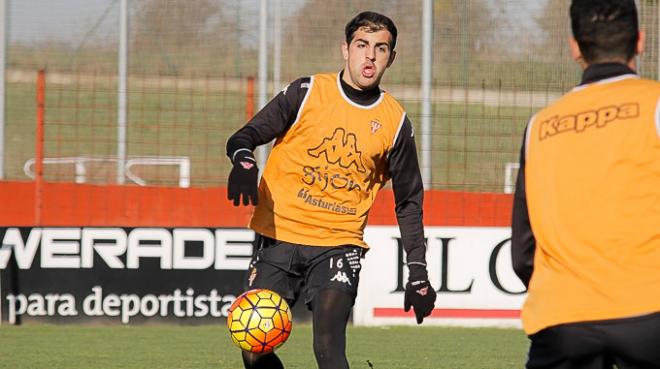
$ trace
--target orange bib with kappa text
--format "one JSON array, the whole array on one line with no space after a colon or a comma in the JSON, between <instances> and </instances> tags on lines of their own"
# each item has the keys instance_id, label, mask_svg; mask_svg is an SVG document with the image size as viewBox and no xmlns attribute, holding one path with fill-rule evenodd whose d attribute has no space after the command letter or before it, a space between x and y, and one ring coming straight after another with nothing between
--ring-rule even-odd
<instances>
[{"instance_id":1,"label":"orange bib with kappa text","mask_svg":"<svg viewBox=\"0 0 660 369\"><path fill-rule=\"evenodd\" d=\"M660 84L628 75L603 81L577 88L535 116L528 127L525 174L528 209L532 228L536 241L534 269L522 315L525 332L532 334L544 328L565 323L623 318L660 311Z\"/></svg>"}]
</instances>

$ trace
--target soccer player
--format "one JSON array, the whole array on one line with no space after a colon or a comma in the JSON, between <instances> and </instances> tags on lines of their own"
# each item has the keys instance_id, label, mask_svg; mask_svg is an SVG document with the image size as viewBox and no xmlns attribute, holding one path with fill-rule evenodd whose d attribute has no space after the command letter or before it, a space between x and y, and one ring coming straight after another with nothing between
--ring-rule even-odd
<instances>
[{"instance_id":1,"label":"soccer player","mask_svg":"<svg viewBox=\"0 0 660 369\"><path fill-rule=\"evenodd\" d=\"M404 297L404 310L413 308L418 324L433 311L436 294L428 280L425 255L426 251L422 220L423 189L411 124L400 104L378 86L383 75L394 60L397 29L391 19L375 12L362 12L345 26L346 39L341 48L345 64L342 72L299 78L286 87L227 142L227 154L234 165L228 180L228 197L237 205L257 204L249 226L258 234L256 252L248 272L248 288L266 288L279 292L291 305L301 298L312 312L314 351L319 369L342 369L349 368L345 353L347 322L357 293L362 257L368 248L362 237L369 211L379 190L391 178L396 204L395 209L407 258L409 276ZM284 368L275 353L260 355L243 352L245 368ZM257 190L258 169L253 154L254 148L267 143L276 138Z\"/></svg>"},{"instance_id":2,"label":"soccer player","mask_svg":"<svg viewBox=\"0 0 660 369\"><path fill-rule=\"evenodd\" d=\"M570 9L573 37L568 41L573 57L584 69L582 83L556 102L537 113L527 124L514 200L512 231L512 255L514 270L528 288L528 296L521 311L523 327L531 342L526 368L599 369L617 367L621 369L660 368L660 83L637 77L635 57L643 51L644 34L639 31L635 0L573 0Z\"/></svg>"}]
</instances>

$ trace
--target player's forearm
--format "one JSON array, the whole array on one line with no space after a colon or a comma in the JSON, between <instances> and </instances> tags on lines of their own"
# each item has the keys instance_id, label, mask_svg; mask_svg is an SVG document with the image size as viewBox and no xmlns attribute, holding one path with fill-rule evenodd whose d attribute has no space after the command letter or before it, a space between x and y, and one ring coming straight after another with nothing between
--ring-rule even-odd
<instances>
[{"instance_id":1,"label":"player's forearm","mask_svg":"<svg viewBox=\"0 0 660 369\"><path fill-rule=\"evenodd\" d=\"M421 210L413 213L401 214L397 214L397 218L399 225L403 245L406 256L406 262L410 270L410 274L412 278L417 280L428 279L426 268L426 253L427 249L424 234Z\"/></svg>"},{"instance_id":2,"label":"player's forearm","mask_svg":"<svg viewBox=\"0 0 660 369\"><path fill-rule=\"evenodd\" d=\"M424 236L423 217L423 190L421 184L417 189L410 192L397 191L395 185L395 198L397 203L395 210L401 235L401 239L406 256L406 262L410 270L410 278L416 280L428 280L428 275L426 269L426 241Z\"/></svg>"},{"instance_id":3,"label":"player's forearm","mask_svg":"<svg viewBox=\"0 0 660 369\"><path fill-rule=\"evenodd\" d=\"M256 147L259 140L255 137L254 132L250 127L245 126L238 131L227 140L226 148L227 156L233 161L238 152L246 151L252 152Z\"/></svg>"},{"instance_id":4,"label":"player's forearm","mask_svg":"<svg viewBox=\"0 0 660 369\"><path fill-rule=\"evenodd\" d=\"M408 263L413 263L426 264L426 245L424 236L423 219L423 193L421 186L416 190L406 192L402 194L399 186L394 186L400 190L395 190L395 198L397 203L395 210L403 244L406 255L406 259Z\"/></svg>"}]
</instances>

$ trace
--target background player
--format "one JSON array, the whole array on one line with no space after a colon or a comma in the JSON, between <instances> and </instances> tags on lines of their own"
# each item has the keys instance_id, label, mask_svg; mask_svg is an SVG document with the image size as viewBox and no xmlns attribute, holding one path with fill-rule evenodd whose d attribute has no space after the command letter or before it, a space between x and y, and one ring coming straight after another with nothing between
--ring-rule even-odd
<instances>
[{"instance_id":1,"label":"background player","mask_svg":"<svg viewBox=\"0 0 660 369\"><path fill-rule=\"evenodd\" d=\"M523 327L531 340L527 368L613 368L660 368L660 248L660 83L641 79L635 74L636 56L643 51L644 35L638 29L638 19L634 0L573 0L570 10L573 38L569 41L573 57L585 70L580 85L531 119L526 129L514 202L512 252L515 272L528 287L528 295L522 310Z\"/></svg>"}]
</instances>

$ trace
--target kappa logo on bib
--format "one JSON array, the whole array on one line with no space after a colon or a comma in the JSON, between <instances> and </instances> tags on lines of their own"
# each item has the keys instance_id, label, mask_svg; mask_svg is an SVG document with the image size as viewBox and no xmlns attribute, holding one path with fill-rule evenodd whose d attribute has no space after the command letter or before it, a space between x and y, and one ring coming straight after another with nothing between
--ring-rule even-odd
<instances>
[{"instance_id":1,"label":"kappa logo on bib","mask_svg":"<svg viewBox=\"0 0 660 369\"><path fill-rule=\"evenodd\" d=\"M356 134L352 133L348 133L342 128L337 128L330 137L323 138L321 143L317 146L308 150L308 154L313 157L318 158L324 156L325 160L330 164L337 164L341 167L347 169L354 165L358 172L365 174L366 170L362 161L362 152L358 150Z\"/></svg>"}]
</instances>

